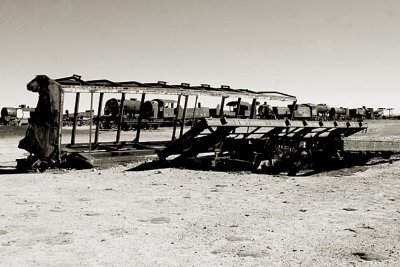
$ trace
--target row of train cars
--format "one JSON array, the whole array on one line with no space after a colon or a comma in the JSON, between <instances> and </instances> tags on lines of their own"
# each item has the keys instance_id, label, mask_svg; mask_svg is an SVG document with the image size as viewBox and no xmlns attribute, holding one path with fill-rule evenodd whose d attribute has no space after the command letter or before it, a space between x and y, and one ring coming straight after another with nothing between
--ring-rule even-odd
<instances>
[{"instance_id":1,"label":"row of train cars","mask_svg":"<svg viewBox=\"0 0 400 267\"><path fill-rule=\"evenodd\" d=\"M351 120L380 119L385 118L383 113L384 109L375 109L365 107L348 109L341 107L339 108L331 107L325 104L299 104L295 106L292 119L297 120ZM142 109L143 114L141 125L145 128L157 128L161 126L170 126L173 122L176 114L178 111L178 119L182 120L183 112L182 107L177 105L177 101L164 99L152 99L154 100L144 102ZM93 111L88 110L77 114L77 125L90 125L90 118L93 118L93 123L99 122L101 129L111 129L116 128L119 123L120 99L112 98L105 102L103 114L98 118ZM10 107L5 107L1 109L0 125L5 125L14 126L27 124L31 114L35 109L21 104L18 108ZM129 130L136 127L141 107L141 102L136 99L124 100L122 126L122 130ZM283 106L270 106L265 103L263 104L258 104L256 114L257 118L262 119L282 119L289 118L294 105ZM201 118L216 117L220 117L220 107L218 104L215 108L203 107L199 103L196 108L187 108L185 115L185 123L189 123ZM250 117L251 111L251 104L241 101L239 111L237 112L238 101L232 101L227 103L224 112L224 116L246 118ZM74 114L66 111L63 118L64 126L70 126L73 124Z\"/></svg>"}]
</instances>

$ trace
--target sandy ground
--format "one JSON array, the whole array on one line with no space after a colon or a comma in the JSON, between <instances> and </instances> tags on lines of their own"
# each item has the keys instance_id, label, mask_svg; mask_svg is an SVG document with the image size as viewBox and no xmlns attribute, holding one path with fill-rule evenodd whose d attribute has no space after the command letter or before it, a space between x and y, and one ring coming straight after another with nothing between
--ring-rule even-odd
<instances>
[{"instance_id":1,"label":"sandy ground","mask_svg":"<svg viewBox=\"0 0 400 267\"><path fill-rule=\"evenodd\" d=\"M167 169L134 172L126 171L136 164L101 170L67 171L61 170L30 174L0 174L0 266L240 266L400 266L400 160L390 163L345 169L301 177L275 176L247 173L206 172L189 170ZM23 156L24 152L15 148L20 138L13 136L0 138L0 166L10 166L15 158ZM385 132L383 128L391 130L385 138L400 138L399 122L372 123L365 137L381 137Z\"/></svg>"}]
</instances>

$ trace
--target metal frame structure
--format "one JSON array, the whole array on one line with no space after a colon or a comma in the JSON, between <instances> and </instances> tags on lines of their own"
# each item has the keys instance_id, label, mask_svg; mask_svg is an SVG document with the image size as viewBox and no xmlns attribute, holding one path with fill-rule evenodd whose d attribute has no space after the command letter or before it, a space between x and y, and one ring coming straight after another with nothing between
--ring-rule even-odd
<instances>
[{"instance_id":1,"label":"metal frame structure","mask_svg":"<svg viewBox=\"0 0 400 267\"><path fill-rule=\"evenodd\" d=\"M91 158L94 149L105 149L114 155L136 153L138 149L145 150L147 149L149 154L154 154L155 149L161 149L165 146L167 142L156 141L152 142L140 143L140 133L142 118L142 109L139 113L136 135L132 142L120 142L121 131L121 127L123 116L120 116L120 120L118 125L115 142L111 143L99 143L99 137L100 121L96 122L94 141L92 142L90 133L89 144L76 144L75 140L77 123L78 119L77 116L79 109L80 99L81 93L87 93L91 94L90 110L92 110L94 93L100 93L98 105L97 116L101 116L104 98L104 93L113 93L121 94L121 103L120 114L123 114L123 104L125 100L126 94L141 94L141 107L143 107L146 94L171 95L178 95L177 106L181 104L182 97L184 97L184 107L182 110L183 114L179 114L179 110L175 116L171 141L177 139L176 135L178 124L178 119L181 115L184 122L185 120L189 96L196 96L195 107L199 96L208 96L221 97L221 109L220 116L223 117L223 111L225 103L225 99L229 97L237 97L239 104L242 97L248 97L253 99L252 104L252 117L255 117L256 100L273 100L297 102L297 97L276 91L263 91L259 92L246 89L234 89L229 86L223 85L219 88L204 84L197 86L192 86L186 82L179 85L169 85L165 82L160 81L156 83L143 83L134 81L118 82L103 79L99 80L83 80L81 76L77 75L53 80L60 85L61 90L60 109L63 110L64 100L64 94L69 93L76 93L75 99L74 114L70 144L62 145L62 126L59 130L59 161L61 161L61 156L62 152L78 152L87 155ZM90 132L92 128L92 122L93 114L91 111L90 116ZM63 126L63 115L61 111L59 124ZM184 126L182 122L179 137L183 135ZM124 147L124 152L118 153L116 152ZM131 147L130 151L126 150L126 147ZM137 145L142 143L142 147Z\"/></svg>"},{"instance_id":2,"label":"metal frame structure","mask_svg":"<svg viewBox=\"0 0 400 267\"><path fill-rule=\"evenodd\" d=\"M384 152L388 154L400 151L399 142L349 141L345 138L368 128L363 122L345 121L293 121L294 108L291 110L290 119L280 120L256 119L257 100L269 100L292 101L295 108L298 99L294 96L275 91L266 91L258 92L245 89L233 89L228 86L217 88L204 84L196 87L184 82L179 85L169 85L165 82L149 83L140 83L135 81L117 82L106 80L95 80L85 81L78 75L52 80L43 75L39 75L27 85L34 92L38 86L46 87L49 82L53 97L53 101L57 101L57 107L48 112L58 112L59 117L43 124L39 116L32 123L39 132L51 132L52 140L46 135L37 142L48 144L52 151L51 162L56 161L61 165L65 156L77 153L90 161L93 167L94 159L98 159L102 162L130 162L149 156L157 156L164 163L170 155L175 155L174 162L192 160L202 153L214 153L213 162L224 160L239 162L254 166L266 159L272 164L278 160L291 168L294 173L306 160L320 160L319 156L326 158L340 158L340 153L355 152ZM177 107L180 107L183 96L184 100L183 109L179 108L174 116L171 141L161 141L139 142L146 94L169 95L177 95ZM96 121L94 138L92 142L93 112L93 93L99 93L97 116L101 117L103 106L104 94L108 93L121 94L116 136L115 141L109 142L99 142L100 119ZM207 96L222 97L218 118L202 118L190 129L184 133L185 123L189 96L196 96L195 109L199 96ZM141 94L140 108L136 126L136 136L130 141L121 141L121 134L126 94ZM76 135L80 97L82 93L90 94L90 125L88 142L77 144L75 139ZM69 93L76 94L70 144L62 144L62 135L64 96ZM225 100L229 97L237 97L235 114L229 114L234 118L227 118L224 114ZM249 115L244 118L240 115L242 97L252 98L252 102ZM176 137L179 120L182 120L178 138ZM50 97L43 96L42 101ZM57 140L57 144L49 141ZM36 155L35 151L29 151Z\"/></svg>"}]
</instances>

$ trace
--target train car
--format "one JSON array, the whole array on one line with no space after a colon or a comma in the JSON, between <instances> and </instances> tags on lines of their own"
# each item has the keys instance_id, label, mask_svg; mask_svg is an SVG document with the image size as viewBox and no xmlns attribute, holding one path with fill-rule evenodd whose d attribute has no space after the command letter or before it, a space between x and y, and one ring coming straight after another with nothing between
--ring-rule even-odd
<instances>
[{"instance_id":1,"label":"train car","mask_svg":"<svg viewBox=\"0 0 400 267\"><path fill-rule=\"evenodd\" d=\"M151 101L151 105L147 104L145 107L144 114L148 116L145 117L152 118L161 118L168 121L172 121L174 118L177 111L176 112L177 102L174 100L158 99L154 99ZM152 108L152 112L148 109L151 107Z\"/></svg>"},{"instance_id":2,"label":"train car","mask_svg":"<svg viewBox=\"0 0 400 267\"><path fill-rule=\"evenodd\" d=\"M285 107L275 106L271 108L274 114L276 119L283 119L290 118L291 112L289 107Z\"/></svg>"},{"instance_id":3,"label":"train car","mask_svg":"<svg viewBox=\"0 0 400 267\"><path fill-rule=\"evenodd\" d=\"M349 109L347 108L342 107L336 108L337 107L332 107L329 111L329 119L332 120L346 120L350 118L350 116Z\"/></svg>"},{"instance_id":4,"label":"train car","mask_svg":"<svg viewBox=\"0 0 400 267\"><path fill-rule=\"evenodd\" d=\"M367 113L365 108L363 107L364 108L359 108L349 109L349 115L350 119L358 120L362 120L366 119L366 117Z\"/></svg>"},{"instance_id":5,"label":"train car","mask_svg":"<svg viewBox=\"0 0 400 267\"><path fill-rule=\"evenodd\" d=\"M236 115L237 111L238 101L231 101L226 104L226 105L228 109L224 111L224 116L230 118L234 118ZM241 118L246 118L250 117L251 108L251 104L247 102L241 101L240 104L239 112L238 117ZM210 111L210 115L213 117L220 117L220 105L218 104L215 110L215 113L214 111Z\"/></svg>"},{"instance_id":6,"label":"train car","mask_svg":"<svg viewBox=\"0 0 400 267\"><path fill-rule=\"evenodd\" d=\"M186 114L185 115L186 119L190 125L192 122L192 120L197 120L203 118L209 118L210 116L210 108L206 107L201 107L201 105L202 104L198 103L198 107L194 108L187 108ZM181 113L181 110L180 113L180 119L182 119L183 113L183 108Z\"/></svg>"},{"instance_id":7,"label":"train car","mask_svg":"<svg viewBox=\"0 0 400 267\"><path fill-rule=\"evenodd\" d=\"M273 107L273 110L277 119L289 118L293 109L294 109L293 114L293 120L327 120L329 116L329 112L330 108L327 104L317 104L305 103L303 104L297 104L294 108L293 105L289 105L286 107Z\"/></svg>"},{"instance_id":8,"label":"train car","mask_svg":"<svg viewBox=\"0 0 400 267\"><path fill-rule=\"evenodd\" d=\"M154 100L144 102L142 111L143 115L141 123L143 128L156 128L161 125L171 125L175 117L177 102L173 100L159 99L152 99ZM141 102L133 98L125 101L124 100L122 125L122 129L127 130L133 129L137 126L141 107ZM104 115L100 118L102 129L109 129L116 128L119 122L120 117L119 114L121 100L113 98L105 102Z\"/></svg>"},{"instance_id":9,"label":"train car","mask_svg":"<svg viewBox=\"0 0 400 267\"><path fill-rule=\"evenodd\" d=\"M28 121L30 117L31 112L33 112L36 110L33 108L28 107L25 105L21 105L17 108L13 107L3 107L1 111L1 116L0 120L3 125L13 126L22 125L28 124Z\"/></svg>"},{"instance_id":10,"label":"train car","mask_svg":"<svg viewBox=\"0 0 400 267\"><path fill-rule=\"evenodd\" d=\"M94 122L97 118L97 115L95 115L94 110L90 111L91 110L85 110L87 111L77 113L77 126L90 125L91 117ZM75 114L73 113L69 113L69 111L67 109L65 114L63 114L63 126L72 126L73 124Z\"/></svg>"},{"instance_id":11,"label":"train car","mask_svg":"<svg viewBox=\"0 0 400 267\"><path fill-rule=\"evenodd\" d=\"M138 115L140 111L141 102L134 98L132 98L124 101L124 105L123 109L124 115L128 116L129 117L133 117L138 116ZM120 109L120 104L121 100L114 98L113 98L106 101L104 111L104 115L109 115L114 117L118 116Z\"/></svg>"},{"instance_id":12,"label":"train car","mask_svg":"<svg viewBox=\"0 0 400 267\"><path fill-rule=\"evenodd\" d=\"M372 108L365 108L366 114L366 119L374 119L374 109Z\"/></svg>"},{"instance_id":13,"label":"train car","mask_svg":"<svg viewBox=\"0 0 400 267\"><path fill-rule=\"evenodd\" d=\"M312 111L309 104L297 104L296 106L290 105L288 105L289 110L291 110L291 112L294 108L293 115L293 119L300 120L308 120L312 119Z\"/></svg>"},{"instance_id":14,"label":"train car","mask_svg":"<svg viewBox=\"0 0 400 267\"><path fill-rule=\"evenodd\" d=\"M380 108L373 111L373 118L376 119L382 119L384 116L384 109L382 108Z\"/></svg>"},{"instance_id":15,"label":"train car","mask_svg":"<svg viewBox=\"0 0 400 267\"><path fill-rule=\"evenodd\" d=\"M19 117L18 111L21 111L17 108L11 107L3 107L1 111L1 118L2 124L6 125L10 125L10 126L19 124L18 123L18 115Z\"/></svg>"},{"instance_id":16,"label":"train car","mask_svg":"<svg viewBox=\"0 0 400 267\"><path fill-rule=\"evenodd\" d=\"M325 104L315 104L317 105L310 104L311 111L313 119L318 120L326 120L329 116L329 114L330 106L329 106Z\"/></svg>"}]
</instances>

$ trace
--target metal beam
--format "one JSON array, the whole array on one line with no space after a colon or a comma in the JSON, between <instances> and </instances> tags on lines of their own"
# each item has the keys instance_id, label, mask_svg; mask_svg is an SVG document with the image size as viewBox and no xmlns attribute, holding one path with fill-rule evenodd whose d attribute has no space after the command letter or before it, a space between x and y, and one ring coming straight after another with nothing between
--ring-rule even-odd
<instances>
[{"instance_id":1,"label":"metal beam","mask_svg":"<svg viewBox=\"0 0 400 267\"><path fill-rule=\"evenodd\" d=\"M97 115L96 127L95 134L94 144L96 145L98 144L99 136L99 130L101 121L100 120L102 109L103 100L104 96L104 93L100 93L99 98L98 110Z\"/></svg>"},{"instance_id":2,"label":"metal beam","mask_svg":"<svg viewBox=\"0 0 400 267\"><path fill-rule=\"evenodd\" d=\"M117 144L120 140L120 137L122 124L124 117L123 119L124 113L124 109L125 93L122 93L121 97L119 113L119 121L117 131L116 142Z\"/></svg>"},{"instance_id":3,"label":"metal beam","mask_svg":"<svg viewBox=\"0 0 400 267\"><path fill-rule=\"evenodd\" d=\"M135 142L139 142L140 138L141 127L143 115L143 111L145 99L145 93L142 93L141 100L141 104L139 114L137 127L136 132ZM158 111L153 111L156 112Z\"/></svg>"},{"instance_id":4,"label":"metal beam","mask_svg":"<svg viewBox=\"0 0 400 267\"><path fill-rule=\"evenodd\" d=\"M174 118L173 125L172 141L174 141L176 138L176 130L177 124L179 117L180 103L181 99L181 95L178 95L177 105L176 109L177 111Z\"/></svg>"},{"instance_id":5,"label":"metal beam","mask_svg":"<svg viewBox=\"0 0 400 267\"><path fill-rule=\"evenodd\" d=\"M237 105L236 109L235 118L238 118L240 114L241 101L241 97L239 97L237 101Z\"/></svg>"},{"instance_id":6,"label":"metal beam","mask_svg":"<svg viewBox=\"0 0 400 267\"><path fill-rule=\"evenodd\" d=\"M76 129L77 125L77 120L79 108L80 97L80 93L78 92L76 95L74 111L73 123L71 137L71 143L72 145L75 144ZM60 127L62 127L61 125Z\"/></svg>"},{"instance_id":7,"label":"metal beam","mask_svg":"<svg viewBox=\"0 0 400 267\"><path fill-rule=\"evenodd\" d=\"M185 125L186 115L188 100L189 95L185 95L185 99L183 111L181 123L180 133L179 137L181 137L183 134L184 127Z\"/></svg>"}]
</instances>

